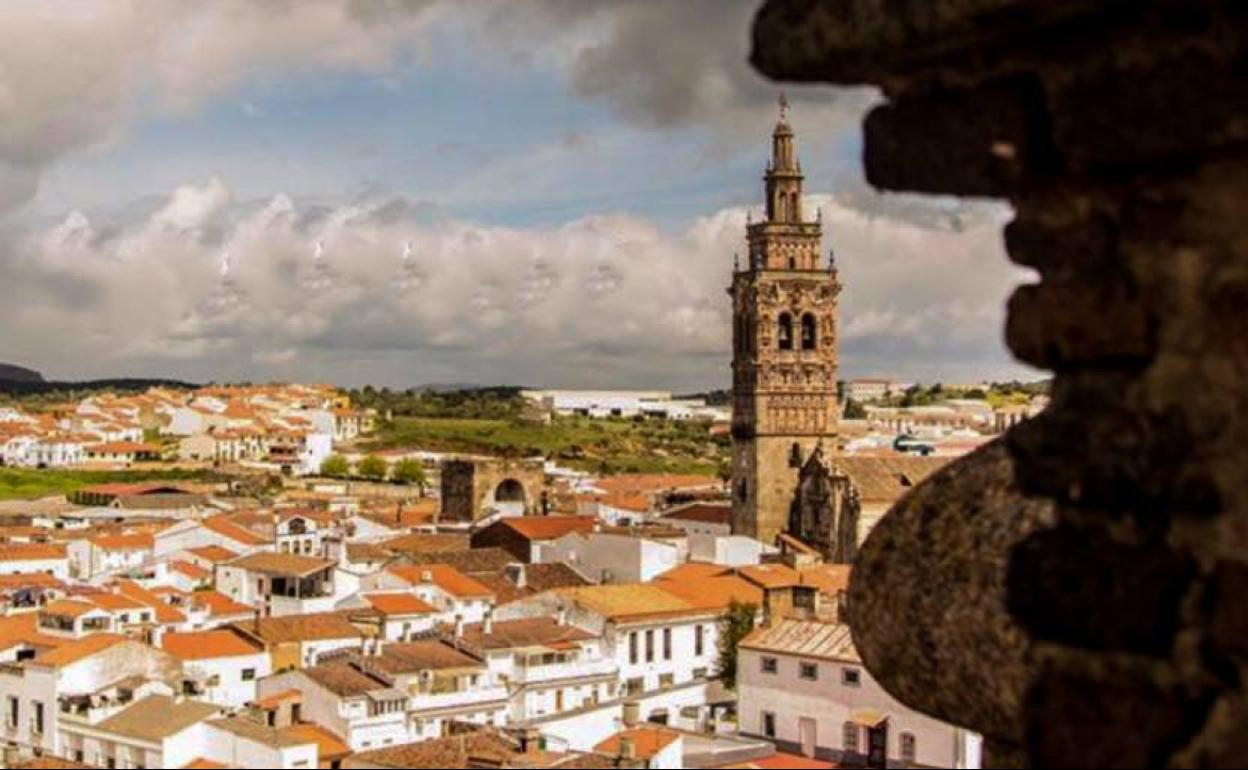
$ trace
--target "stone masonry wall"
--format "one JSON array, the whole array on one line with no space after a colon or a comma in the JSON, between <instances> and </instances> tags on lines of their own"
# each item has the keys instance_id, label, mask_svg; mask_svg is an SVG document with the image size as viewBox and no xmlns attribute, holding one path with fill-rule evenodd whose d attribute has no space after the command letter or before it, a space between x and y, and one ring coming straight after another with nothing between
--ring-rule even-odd
<instances>
[{"instance_id":1,"label":"stone masonry wall","mask_svg":"<svg viewBox=\"0 0 1248 770\"><path fill-rule=\"evenodd\" d=\"M878 85L888 99L865 119L864 165L869 182L883 189L1003 198L1017 210L1003 237L1011 259L1038 271L1040 282L1019 288L1009 300L1006 341L1019 359L1054 372L1051 408L1006 434L1004 459L971 455L928 484L921 501L899 505L865 546L850 594L855 636L876 678L914 704L926 683L942 695L919 705L950 721L973 721L987 736L991 762L1053 766L1244 766L1248 758L1248 292L1248 2L1205 0L767 0L755 21L753 64L777 79ZM978 582L930 557L919 587L894 579L898 555L923 547L919 517L944 515L965 529L970 514L992 517L1010 537L963 544L989 569ZM1007 698L943 679L914 652L938 638L961 649L940 652L960 659L1009 651L998 674L1017 691ZM931 635L935 620L917 590L976 605L1002 633ZM1006 474L997 508L930 488L987 469ZM1018 511L1041 504L1051 509L1019 523ZM896 611L886 618L868 610L888 605Z\"/></svg>"}]
</instances>

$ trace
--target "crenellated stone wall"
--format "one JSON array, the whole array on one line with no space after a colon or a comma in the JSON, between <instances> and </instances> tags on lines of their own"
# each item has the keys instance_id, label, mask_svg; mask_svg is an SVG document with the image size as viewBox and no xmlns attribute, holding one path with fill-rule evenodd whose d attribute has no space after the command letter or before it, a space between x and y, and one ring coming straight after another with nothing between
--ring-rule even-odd
<instances>
[{"instance_id":1,"label":"crenellated stone wall","mask_svg":"<svg viewBox=\"0 0 1248 770\"><path fill-rule=\"evenodd\" d=\"M1045 766L1244 766L1248 757L1248 230L1248 2L1198 0L766 0L755 21L752 62L774 79L879 85L887 100L864 121L864 165L869 182L883 189L1007 199L1017 214L1003 235L1011 260L1035 268L1041 279L1011 296L1005 337L1017 358L1055 373L1050 408L1010 431L1004 441L955 463L897 507L865 544L851 590L852 621L863 656L880 682L913 704L925 686L941 693L915 705L986 732L991 762ZM982 671L975 658L994 659L1016 698L960 686L917 653L939 641L951 670ZM979 610L961 619L984 633L932 616L932 591ZM973 558L936 555L926 520L941 521ZM989 507L958 479L981 478L996 492Z\"/></svg>"}]
</instances>

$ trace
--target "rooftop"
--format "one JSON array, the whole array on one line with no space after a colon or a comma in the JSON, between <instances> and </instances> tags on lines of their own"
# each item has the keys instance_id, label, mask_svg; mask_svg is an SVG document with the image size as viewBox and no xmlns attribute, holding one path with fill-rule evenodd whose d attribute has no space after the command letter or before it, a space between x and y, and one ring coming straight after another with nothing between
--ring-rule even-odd
<instances>
[{"instance_id":1,"label":"rooftop","mask_svg":"<svg viewBox=\"0 0 1248 770\"><path fill-rule=\"evenodd\" d=\"M92 729L99 732L111 733L146 742L158 742L175 735L200 722L213 716L219 712L219 707L200 701L157 695L151 695L135 703L119 713L101 722Z\"/></svg>"},{"instance_id":2,"label":"rooftop","mask_svg":"<svg viewBox=\"0 0 1248 770\"><path fill-rule=\"evenodd\" d=\"M228 629L178 633L166 633L161 641L161 646L165 651L182 660L196 660L253 655L263 652L263 648L253 643L234 631Z\"/></svg>"},{"instance_id":3,"label":"rooftop","mask_svg":"<svg viewBox=\"0 0 1248 770\"><path fill-rule=\"evenodd\" d=\"M594 635L574 626L559 623L552 617L539 617L522 619L493 621L491 633L486 634L482 623L464 625L461 636L464 640L474 647L488 650L546 646L594 639Z\"/></svg>"},{"instance_id":4,"label":"rooftop","mask_svg":"<svg viewBox=\"0 0 1248 770\"><path fill-rule=\"evenodd\" d=\"M791 619L785 619L772 626L757 628L739 643L741 648L837 661L862 663L854 645L849 626L845 624Z\"/></svg>"},{"instance_id":5,"label":"rooftop","mask_svg":"<svg viewBox=\"0 0 1248 770\"><path fill-rule=\"evenodd\" d=\"M273 575L304 577L333 568L337 562L326 559L287 553L258 552L231 561L226 566L240 568L252 572L256 572Z\"/></svg>"}]
</instances>

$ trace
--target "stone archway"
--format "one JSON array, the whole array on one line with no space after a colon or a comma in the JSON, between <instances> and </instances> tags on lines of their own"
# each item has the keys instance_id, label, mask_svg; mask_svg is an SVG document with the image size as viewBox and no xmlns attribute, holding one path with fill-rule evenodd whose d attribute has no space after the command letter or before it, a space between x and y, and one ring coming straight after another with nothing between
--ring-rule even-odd
<instances>
[{"instance_id":1,"label":"stone archway","mask_svg":"<svg viewBox=\"0 0 1248 770\"><path fill-rule=\"evenodd\" d=\"M488 501L494 508L505 515L519 516L524 514L527 509L528 503L524 485L515 478L509 477L502 480L494 489L491 496L492 500Z\"/></svg>"}]
</instances>

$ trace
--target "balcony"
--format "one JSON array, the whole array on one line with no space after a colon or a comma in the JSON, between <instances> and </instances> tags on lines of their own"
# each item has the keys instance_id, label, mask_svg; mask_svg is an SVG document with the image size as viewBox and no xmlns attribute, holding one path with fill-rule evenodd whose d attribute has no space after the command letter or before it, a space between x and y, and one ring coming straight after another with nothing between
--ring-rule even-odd
<instances>
[{"instance_id":1,"label":"balcony","mask_svg":"<svg viewBox=\"0 0 1248 770\"><path fill-rule=\"evenodd\" d=\"M483 687L469 687L456 689L440 687L435 687L423 692L414 690L409 701L409 712L423 712L457 708L496 701L505 701L509 695L507 689L501 685Z\"/></svg>"},{"instance_id":2,"label":"balcony","mask_svg":"<svg viewBox=\"0 0 1248 770\"><path fill-rule=\"evenodd\" d=\"M511 677L511 682L518 685L552 682L560 680L618 676L618 666L613 660L602 658L590 660L578 660L539 664L515 665Z\"/></svg>"}]
</instances>

